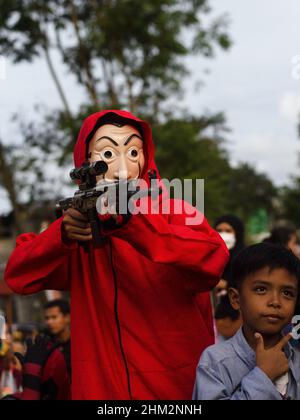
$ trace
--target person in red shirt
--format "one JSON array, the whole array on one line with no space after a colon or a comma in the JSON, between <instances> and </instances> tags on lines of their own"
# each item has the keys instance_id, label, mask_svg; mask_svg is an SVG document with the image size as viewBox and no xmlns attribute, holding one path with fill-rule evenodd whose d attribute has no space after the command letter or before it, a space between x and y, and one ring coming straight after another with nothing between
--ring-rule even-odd
<instances>
[{"instance_id":1,"label":"person in red shirt","mask_svg":"<svg viewBox=\"0 0 300 420\"><path fill-rule=\"evenodd\" d=\"M19 361L22 367L22 372L18 370L17 383L17 389L10 388L2 397L3 400L68 400L71 398L70 389L70 377L66 359L65 358L62 343L52 343L47 336L39 335L34 339L26 339L26 350L25 355L19 353L15 353L15 359Z\"/></svg>"},{"instance_id":2,"label":"person in red shirt","mask_svg":"<svg viewBox=\"0 0 300 420\"><path fill-rule=\"evenodd\" d=\"M50 289L71 291L71 321L72 399L191 399L196 367L200 354L214 340L206 323L211 323L211 307L202 312L199 307L199 293L208 292L217 284L228 259L228 253L224 242L197 210L186 205L180 214L173 210L178 202L161 193L160 201L169 201L170 211L168 215L160 211L156 214L139 212L128 218L119 218L113 212L99 217L104 227L102 233L105 239L100 247L93 247L91 229L85 216L72 208L40 234L24 234L17 238L17 245L8 262L5 274L5 280L13 291L20 294L30 294ZM85 162L104 161L109 166L104 180L111 181L142 179L150 186L149 170L158 172L154 160L154 150L150 125L125 111L107 110L90 115L83 123L74 151L74 161L77 169ZM191 218L191 209L201 222L188 226L187 217ZM88 243L89 253L78 243Z\"/></svg>"}]
</instances>

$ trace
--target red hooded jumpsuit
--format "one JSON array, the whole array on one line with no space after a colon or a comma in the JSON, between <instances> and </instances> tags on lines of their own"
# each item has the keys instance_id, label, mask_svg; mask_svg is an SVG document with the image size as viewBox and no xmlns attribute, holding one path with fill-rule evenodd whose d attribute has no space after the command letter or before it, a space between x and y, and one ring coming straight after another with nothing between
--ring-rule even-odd
<instances>
[{"instance_id":1,"label":"red hooded jumpsuit","mask_svg":"<svg viewBox=\"0 0 300 420\"><path fill-rule=\"evenodd\" d=\"M93 249L90 244L90 252L86 253L75 241L70 246L63 242L61 236L62 217L40 234L23 234L18 237L17 245L8 262L5 274L6 282L16 294L32 294L46 289L71 290L72 395L74 399L191 399L197 362L202 351L213 342L209 297L207 292L215 286L228 260L228 252L223 241L204 219L202 223L194 226L185 225L185 214L138 214L132 216L128 223L107 233L108 240L100 249ZM105 111L90 115L83 123L74 152L75 167L81 166L86 156L86 140L99 118L108 112L112 112L139 122L143 130L145 162L143 177L149 184L147 169L156 169L153 156L154 150L150 126L126 111Z\"/></svg>"}]
</instances>

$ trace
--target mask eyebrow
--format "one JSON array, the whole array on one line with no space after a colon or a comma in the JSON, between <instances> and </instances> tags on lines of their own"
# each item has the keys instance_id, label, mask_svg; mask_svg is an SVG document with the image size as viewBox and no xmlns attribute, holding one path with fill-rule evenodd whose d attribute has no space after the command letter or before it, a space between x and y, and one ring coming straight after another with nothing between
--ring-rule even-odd
<instances>
[{"instance_id":1,"label":"mask eyebrow","mask_svg":"<svg viewBox=\"0 0 300 420\"><path fill-rule=\"evenodd\" d=\"M138 135L134 133L135 134L130 135L124 143L125 146L130 142L133 137L136 137L142 141L144 140Z\"/></svg>"},{"instance_id":2,"label":"mask eyebrow","mask_svg":"<svg viewBox=\"0 0 300 420\"><path fill-rule=\"evenodd\" d=\"M119 146L119 144L111 138L108 136L104 136L100 137L100 138L96 140L96 142L100 141L104 139L106 139L113 143L115 146Z\"/></svg>"}]
</instances>

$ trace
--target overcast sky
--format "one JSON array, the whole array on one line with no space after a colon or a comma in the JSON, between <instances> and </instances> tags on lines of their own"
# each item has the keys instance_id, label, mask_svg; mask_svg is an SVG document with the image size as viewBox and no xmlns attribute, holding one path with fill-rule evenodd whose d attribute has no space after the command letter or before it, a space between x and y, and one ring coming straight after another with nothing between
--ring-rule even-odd
<instances>
[{"instance_id":1,"label":"overcast sky","mask_svg":"<svg viewBox=\"0 0 300 420\"><path fill-rule=\"evenodd\" d=\"M290 175L300 174L300 166L298 169L298 154L300 150L300 141L297 137L297 118L300 108L300 66L292 63L293 58L300 63L300 2L296 0L253 0L249 1L225 0L214 0L212 4L217 12L227 12L231 20L230 31L234 44L229 53L220 53L209 65L211 72L206 78L206 85L199 93L198 97L190 90L188 102L197 108L207 107L212 110L224 110L231 130L229 147L233 163L246 160L255 165L257 169L266 172L278 186L289 182ZM193 69L198 67L193 64Z\"/></svg>"},{"instance_id":2,"label":"overcast sky","mask_svg":"<svg viewBox=\"0 0 300 420\"><path fill-rule=\"evenodd\" d=\"M218 51L215 59L207 61L200 58L188 60L193 74L186 82L186 104L195 110L223 111L227 118L227 124L232 131L228 136L231 160L234 165L240 161L248 161L255 165L258 170L266 172L277 185L289 183L290 176L300 174L298 166L298 154L300 150L300 141L297 137L297 118L300 108L300 64L292 63L293 59L300 62L300 0L251 0L246 1L230 0L211 0L211 4L216 15L224 12L228 13L231 22L229 30L234 43L230 51L226 53ZM60 101L44 61L38 60L31 64L13 65L6 61L6 78L2 81L0 64L0 138L7 142L18 137L18 131L9 120L13 113L21 112L28 121L34 116L34 104L43 103L50 109L60 106ZM69 99L74 109L83 101L83 93L67 75L64 69L57 61L56 65L64 82ZM198 79L204 79L205 85L197 94L194 85ZM203 68L209 68L210 74L203 76Z\"/></svg>"}]
</instances>

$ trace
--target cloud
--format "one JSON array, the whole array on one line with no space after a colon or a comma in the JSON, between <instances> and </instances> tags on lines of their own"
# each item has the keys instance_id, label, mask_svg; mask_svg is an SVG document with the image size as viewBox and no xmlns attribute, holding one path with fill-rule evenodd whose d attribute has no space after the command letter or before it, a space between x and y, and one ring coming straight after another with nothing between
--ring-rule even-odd
<instances>
[{"instance_id":1,"label":"cloud","mask_svg":"<svg viewBox=\"0 0 300 420\"><path fill-rule=\"evenodd\" d=\"M300 90L299 93L289 92L285 92L282 97L280 103L280 115L287 120L295 124L299 123L300 115Z\"/></svg>"},{"instance_id":2,"label":"cloud","mask_svg":"<svg viewBox=\"0 0 300 420\"><path fill-rule=\"evenodd\" d=\"M263 133L255 133L246 135L233 145L232 155L232 163L235 165L240 162L248 162L255 167L257 171L267 174L277 186L289 183L291 175L295 175L299 171L298 164L298 147L299 147L297 139L290 137L288 133L284 136L279 135L269 132Z\"/></svg>"}]
</instances>

